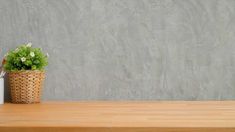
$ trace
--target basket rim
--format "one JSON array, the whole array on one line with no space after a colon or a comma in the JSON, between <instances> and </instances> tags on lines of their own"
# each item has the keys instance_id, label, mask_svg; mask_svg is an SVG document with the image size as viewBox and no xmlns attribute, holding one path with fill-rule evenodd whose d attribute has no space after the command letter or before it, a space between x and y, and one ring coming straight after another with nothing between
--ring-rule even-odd
<instances>
[{"instance_id":1,"label":"basket rim","mask_svg":"<svg viewBox=\"0 0 235 132\"><path fill-rule=\"evenodd\" d=\"M42 73L46 71L44 70L22 70L18 71L7 71L7 73Z\"/></svg>"}]
</instances>

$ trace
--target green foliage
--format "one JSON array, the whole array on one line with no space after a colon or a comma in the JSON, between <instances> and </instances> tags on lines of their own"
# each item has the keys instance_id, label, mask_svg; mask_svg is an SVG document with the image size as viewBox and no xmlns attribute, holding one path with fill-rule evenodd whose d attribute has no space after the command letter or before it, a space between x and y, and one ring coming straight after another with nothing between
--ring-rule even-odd
<instances>
[{"instance_id":1,"label":"green foliage","mask_svg":"<svg viewBox=\"0 0 235 132\"><path fill-rule=\"evenodd\" d=\"M30 70L43 70L48 63L47 60L48 59L46 55L44 55L40 48L35 48L31 47L32 44L30 43L28 44L22 45L17 48L16 49L9 52L8 53L5 57L6 63L5 61L4 68L7 71L13 71Z\"/></svg>"}]
</instances>

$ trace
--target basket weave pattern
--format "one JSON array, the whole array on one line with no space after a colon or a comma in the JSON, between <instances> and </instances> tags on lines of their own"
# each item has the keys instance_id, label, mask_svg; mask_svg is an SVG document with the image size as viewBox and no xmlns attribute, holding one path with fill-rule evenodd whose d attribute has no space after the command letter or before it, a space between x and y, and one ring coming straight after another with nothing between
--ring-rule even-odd
<instances>
[{"instance_id":1,"label":"basket weave pattern","mask_svg":"<svg viewBox=\"0 0 235 132\"><path fill-rule=\"evenodd\" d=\"M23 71L21 72L9 72L8 74L9 78L9 82L11 94L12 103L24 103L28 104L31 103L39 103L40 101L41 94L42 88L44 81L45 75L44 71Z\"/></svg>"}]
</instances>

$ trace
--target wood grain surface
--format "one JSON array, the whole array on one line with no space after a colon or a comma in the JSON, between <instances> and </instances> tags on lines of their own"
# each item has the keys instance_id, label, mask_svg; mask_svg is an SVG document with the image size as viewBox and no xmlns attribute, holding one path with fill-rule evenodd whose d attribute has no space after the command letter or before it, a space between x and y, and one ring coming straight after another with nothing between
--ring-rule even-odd
<instances>
[{"instance_id":1,"label":"wood grain surface","mask_svg":"<svg viewBox=\"0 0 235 132\"><path fill-rule=\"evenodd\" d=\"M110 132L116 132L120 131L125 132L156 132L154 131L170 132L174 131L179 132L190 131L194 132L199 131L201 132L206 131L216 132L217 131L222 131L226 132L235 131L235 101L182 101L138 102L137 101L131 102L91 101L89 102L44 102L40 104L12 104L8 103L0 106L0 132L21 131L28 132L32 131L37 132L43 131L47 132L65 132L74 131L89 132L93 131L98 132L105 131Z\"/></svg>"}]
</instances>

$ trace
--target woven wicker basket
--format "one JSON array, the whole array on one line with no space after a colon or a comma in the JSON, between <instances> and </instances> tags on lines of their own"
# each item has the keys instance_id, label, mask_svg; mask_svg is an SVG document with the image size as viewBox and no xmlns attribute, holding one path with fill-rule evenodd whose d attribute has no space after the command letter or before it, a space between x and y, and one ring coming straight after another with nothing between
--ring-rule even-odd
<instances>
[{"instance_id":1,"label":"woven wicker basket","mask_svg":"<svg viewBox=\"0 0 235 132\"><path fill-rule=\"evenodd\" d=\"M9 83L11 94L12 103L21 103L25 104L34 103L39 103L40 101L41 93L45 75L44 71L21 71L17 72L8 72L9 82Z\"/></svg>"}]
</instances>

